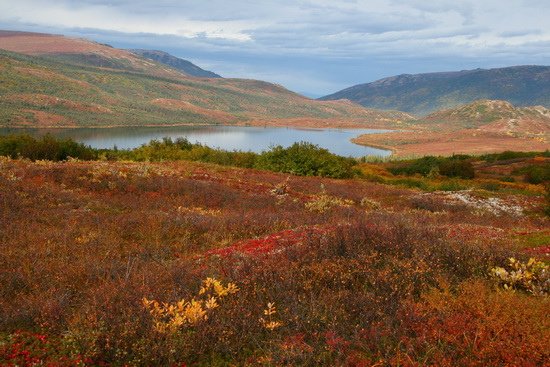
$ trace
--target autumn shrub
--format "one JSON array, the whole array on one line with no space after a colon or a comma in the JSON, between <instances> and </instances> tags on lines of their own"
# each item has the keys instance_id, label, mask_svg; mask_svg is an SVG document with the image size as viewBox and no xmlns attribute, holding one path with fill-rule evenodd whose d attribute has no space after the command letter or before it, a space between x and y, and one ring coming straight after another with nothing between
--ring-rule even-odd
<instances>
[{"instance_id":1,"label":"autumn shrub","mask_svg":"<svg viewBox=\"0 0 550 367\"><path fill-rule=\"evenodd\" d=\"M530 258L527 262L523 262L514 258L510 258L507 267L495 267L491 269L490 275L500 283L505 289L514 290L523 290L535 295L543 296L550 294L550 270L548 265L543 262L538 261L534 258Z\"/></svg>"},{"instance_id":2,"label":"autumn shrub","mask_svg":"<svg viewBox=\"0 0 550 367\"><path fill-rule=\"evenodd\" d=\"M25 367L45 365L50 366L83 366L92 364L93 361L78 354L72 354L69 348L62 344L57 339L53 339L44 334L22 331L17 331L4 339L0 339L0 365L8 367Z\"/></svg>"},{"instance_id":3,"label":"autumn shrub","mask_svg":"<svg viewBox=\"0 0 550 367\"><path fill-rule=\"evenodd\" d=\"M465 179L470 179L474 178L474 169L472 164L469 160L461 159L454 157L451 159L445 159L438 165L439 173L444 176L451 177L459 177Z\"/></svg>"},{"instance_id":4,"label":"autumn shrub","mask_svg":"<svg viewBox=\"0 0 550 367\"><path fill-rule=\"evenodd\" d=\"M489 285L479 279L461 283L455 293L447 288L426 292L421 301L404 308L401 320L402 333L399 339L402 347L390 357L390 365L399 366L495 366L544 366L550 357L550 325L546 310L550 306L548 298L541 300L524 294L508 292L494 292Z\"/></svg>"},{"instance_id":5,"label":"autumn shrub","mask_svg":"<svg viewBox=\"0 0 550 367\"><path fill-rule=\"evenodd\" d=\"M544 350L544 323L545 297L533 297L522 291L505 292L487 279L490 267L508 267L508 257L521 257L511 250L516 244L512 228L544 228L547 219L535 215L513 217L474 213L470 210L442 213L410 209L415 191L356 180L338 180L291 176L265 171L237 169L190 162L139 163L133 162L60 162L1 159L0 164L0 242L2 246L0 278L0 365L10 365L2 358L18 344L17 329L46 336L51 346L25 341L25 355L36 356L42 365L62 366L79 357L80 365L148 366L167 365L320 365L341 366L364 365L466 365L481 356L485 365L504 365L502 354L511 365L522 365L520 357L531 353L536 364ZM351 205L334 205L324 212L307 210L306 204L323 195ZM239 292L210 300L216 291L213 281L201 295L204 278L218 279L223 289L234 283ZM465 285L482 282L478 291L464 292ZM286 197L278 202L274 196Z\"/></svg>"},{"instance_id":6,"label":"autumn shrub","mask_svg":"<svg viewBox=\"0 0 550 367\"><path fill-rule=\"evenodd\" d=\"M425 210L432 212L455 211L459 211L466 209L460 205L455 205L448 203L441 198L433 195L416 195L410 199L411 206L416 209L420 209Z\"/></svg>"},{"instance_id":7,"label":"autumn shrub","mask_svg":"<svg viewBox=\"0 0 550 367\"><path fill-rule=\"evenodd\" d=\"M356 173L354 169L356 163L355 159L342 157L329 152L328 150L307 142L295 143L287 148L280 146L276 146L267 151L263 152L258 158L256 164L256 168L305 176L319 176L337 178L346 178L353 177Z\"/></svg>"}]
</instances>

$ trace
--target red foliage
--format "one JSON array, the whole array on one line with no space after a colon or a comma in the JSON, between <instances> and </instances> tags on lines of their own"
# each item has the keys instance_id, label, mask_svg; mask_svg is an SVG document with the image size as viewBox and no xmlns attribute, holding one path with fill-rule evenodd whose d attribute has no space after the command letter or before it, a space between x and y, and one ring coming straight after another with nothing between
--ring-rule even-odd
<instances>
[{"instance_id":1,"label":"red foliage","mask_svg":"<svg viewBox=\"0 0 550 367\"><path fill-rule=\"evenodd\" d=\"M541 246L534 248L525 249L524 252L529 253L527 254L537 255L550 256L550 245L545 245Z\"/></svg>"},{"instance_id":2,"label":"red foliage","mask_svg":"<svg viewBox=\"0 0 550 367\"><path fill-rule=\"evenodd\" d=\"M240 241L230 246L209 251L203 255L207 257L216 255L224 257L236 254L256 255L266 255L284 250L286 248L302 243L306 238L310 238L316 236L321 236L328 233L336 228L335 226L313 226L305 228L286 230L279 232L260 238Z\"/></svg>"},{"instance_id":3,"label":"red foliage","mask_svg":"<svg viewBox=\"0 0 550 367\"><path fill-rule=\"evenodd\" d=\"M18 331L11 335L10 341L0 347L0 364L3 366L9 366L18 367L44 365L50 367L58 367L81 366L92 365L92 360L78 355L70 357L60 354L60 346L56 343L49 340L47 336L42 334L22 331Z\"/></svg>"}]
</instances>

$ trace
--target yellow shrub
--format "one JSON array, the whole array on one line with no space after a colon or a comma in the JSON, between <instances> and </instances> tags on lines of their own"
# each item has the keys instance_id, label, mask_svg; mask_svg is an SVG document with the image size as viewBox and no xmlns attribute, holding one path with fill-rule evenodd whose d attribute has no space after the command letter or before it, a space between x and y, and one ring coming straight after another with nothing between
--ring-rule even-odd
<instances>
[{"instance_id":1,"label":"yellow shrub","mask_svg":"<svg viewBox=\"0 0 550 367\"><path fill-rule=\"evenodd\" d=\"M193 298L189 301L183 299L174 303L160 303L155 300L148 300L145 296L142 300L144 306L149 312L153 319L155 329L159 332L164 333L175 333L183 327L196 325L200 322L208 319L208 312L220 306L217 302L227 295L234 294L239 291L238 287L232 283L228 283L226 287L219 281L213 278L206 278L198 294L203 297L197 299Z\"/></svg>"}]
</instances>

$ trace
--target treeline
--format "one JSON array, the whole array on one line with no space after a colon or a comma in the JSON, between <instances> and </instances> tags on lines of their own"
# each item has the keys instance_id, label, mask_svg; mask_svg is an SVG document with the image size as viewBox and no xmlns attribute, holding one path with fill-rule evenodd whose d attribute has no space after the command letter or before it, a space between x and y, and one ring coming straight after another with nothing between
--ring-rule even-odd
<instances>
[{"instance_id":1,"label":"treeline","mask_svg":"<svg viewBox=\"0 0 550 367\"><path fill-rule=\"evenodd\" d=\"M472 179L475 177L475 169L473 163L477 161L482 161L490 163L502 162L502 164L507 164L519 159L532 158L539 156L546 157L550 157L550 151L540 152L520 152L506 151L501 153L487 154L479 156L473 156L460 154L447 157L426 156L421 158L388 163L387 170L394 175L402 175L411 176L418 175L426 177L439 175L453 178ZM512 173L516 175L524 175L527 183L537 184L550 182L550 164L543 164L539 165L529 165L513 171Z\"/></svg>"},{"instance_id":2,"label":"treeline","mask_svg":"<svg viewBox=\"0 0 550 367\"><path fill-rule=\"evenodd\" d=\"M81 143L76 142L70 139L58 139L48 134L40 138L36 138L29 135L12 135L0 136L0 156L5 156L13 158L26 158L32 160L48 160L57 161L66 160L70 157L85 160L93 160L99 158L98 151Z\"/></svg>"},{"instance_id":3,"label":"treeline","mask_svg":"<svg viewBox=\"0 0 550 367\"><path fill-rule=\"evenodd\" d=\"M267 151L260 153L221 150L208 147L201 144L191 143L186 138L179 138L174 141L169 138L165 138L161 141L155 140L138 148L131 150L116 152L111 151L107 152L107 156L113 154L118 159L124 159L138 161L162 161L185 160L196 161L248 168L253 168L288 173L305 176L317 176L337 178L353 178L357 173L354 167L357 163L355 159L342 157L334 154L325 149L313 144L305 142L295 143L289 147L276 146Z\"/></svg>"},{"instance_id":4,"label":"treeline","mask_svg":"<svg viewBox=\"0 0 550 367\"><path fill-rule=\"evenodd\" d=\"M95 149L69 139L59 139L49 135L38 138L27 135L0 136L0 155L15 158L25 158L33 160L65 160L70 157L82 160L94 160L98 159L111 160L149 161L155 162L185 160L194 161L246 168L253 168L306 176L318 176L336 178L351 178L362 174L355 168L359 160L339 156L311 143L299 142L288 147L276 146L261 153L222 150L191 142L185 138L154 140L137 148L129 150L107 149ZM390 162L384 165L389 172L396 176L443 176L453 178L472 179L476 176L473 162L479 161L494 162L503 162L539 156L550 157L550 152L508 152L480 156L458 155L443 157L428 156L416 159ZM526 181L535 184L550 182L550 164L524 166L516 174L524 175Z\"/></svg>"},{"instance_id":5,"label":"treeline","mask_svg":"<svg viewBox=\"0 0 550 367\"><path fill-rule=\"evenodd\" d=\"M276 146L267 151L260 153L221 150L190 142L186 138L154 140L140 147L130 150L106 149L95 149L80 143L70 140L61 140L49 135L39 138L35 138L29 135L9 135L0 137L0 155L16 158L25 158L33 160L52 160L57 161L72 158L84 160L104 159L109 160L154 161L171 161L184 160L195 161L247 168L254 168L305 176L319 176L335 178L351 178L358 174L354 167L358 163L355 159L338 156L316 145L305 142L298 142L287 148Z\"/></svg>"}]
</instances>

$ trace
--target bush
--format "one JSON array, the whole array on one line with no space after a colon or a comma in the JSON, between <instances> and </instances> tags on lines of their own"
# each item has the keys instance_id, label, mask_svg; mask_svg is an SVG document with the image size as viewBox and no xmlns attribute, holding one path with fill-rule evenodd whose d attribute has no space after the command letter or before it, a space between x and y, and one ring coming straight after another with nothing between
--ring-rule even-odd
<instances>
[{"instance_id":1,"label":"bush","mask_svg":"<svg viewBox=\"0 0 550 367\"><path fill-rule=\"evenodd\" d=\"M448 177L459 177L469 179L474 177L474 168L470 161L470 157L466 155L456 155L447 158L441 157L427 156L416 160L401 162L389 167L388 170L395 175L412 175L419 174L423 176L431 175L435 172Z\"/></svg>"},{"instance_id":2,"label":"bush","mask_svg":"<svg viewBox=\"0 0 550 367\"><path fill-rule=\"evenodd\" d=\"M470 179L474 178L474 170L473 166L471 162L467 160L459 159L453 157L452 159L447 159L441 162L438 167L440 174L449 177L458 177L466 179Z\"/></svg>"},{"instance_id":3,"label":"bush","mask_svg":"<svg viewBox=\"0 0 550 367\"><path fill-rule=\"evenodd\" d=\"M48 134L40 138L35 138L29 135L14 135L0 136L0 155L14 158L27 158L33 160L48 160L59 161L68 159L70 157L85 160L92 160L98 157L97 151L83 144L69 139L65 140L58 139Z\"/></svg>"},{"instance_id":4,"label":"bush","mask_svg":"<svg viewBox=\"0 0 550 367\"><path fill-rule=\"evenodd\" d=\"M355 159L342 157L331 153L327 150L313 144L305 142L298 142L287 148L280 146L273 147L271 150L264 152L258 157L256 164L256 168L305 176L319 176L337 178L348 178L353 177L356 173L353 167L356 163Z\"/></svg>"},{"instance_id":5,"label":"bush","mask_svg":"<svg viewBox=\"0 0 550 367\"><path fill-rule=\"evenodd\" d=\"M540 184L546 182L550 182L550 164L545 164L543 165L533 165L526 167L520 171L525 174L525 181L532 184Z\"/></svg>"},{"instance_id":6,"label":"bush","mask_svg":"<svg viewBox=\"0 0 550 367\"><path fill-rule=\"evenodd\" d=\"M441 159L433 156L427 156L422 158L410 161L401 162L393 166L388 169L392 174L397 175L402 175L400 174L409 175L420 174L424 176L428 175L430 172L438 167L440 160Z\"/></svg>"}]
</instances>

